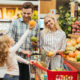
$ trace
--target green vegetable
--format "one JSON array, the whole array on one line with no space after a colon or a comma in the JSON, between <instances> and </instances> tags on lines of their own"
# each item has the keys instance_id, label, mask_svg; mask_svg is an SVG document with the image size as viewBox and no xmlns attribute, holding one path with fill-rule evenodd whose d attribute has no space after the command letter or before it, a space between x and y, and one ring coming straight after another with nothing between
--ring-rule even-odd
<instances>
[{"instance_id":1,"label":"green vegetable","mask_svg":"<svg viewBox=\"0 0 80 80\"><path fill-rule=\"evenodd\" d=\"M36 42L38 41L37 37L33 36L30 38L31 41Z\"/></svg>"}]
</instances>

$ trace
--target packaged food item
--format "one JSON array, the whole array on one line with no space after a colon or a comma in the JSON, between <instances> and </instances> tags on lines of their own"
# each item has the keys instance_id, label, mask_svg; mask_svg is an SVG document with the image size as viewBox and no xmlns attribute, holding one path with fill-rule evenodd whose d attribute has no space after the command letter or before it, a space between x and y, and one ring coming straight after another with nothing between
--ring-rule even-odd
<instances>
[{"instance_id":1,"label":"packaged food item","mask_svg":"<svg viewBox=\"0 0 80 80\"><path fill-rule=\"evenodd\" d=\"M47 74L44 74L44 80L48 80Z\"/></svg>"},{"instance_id":2,"label":"packaged food item","mask_svg":"<svg viewBox=\"0 0 80 80\"><path fill-rule=\"evenodd\" d=\"M40 80L44 80L44 74L41 74L40 76Z\"/></svg>"}]
</instances>

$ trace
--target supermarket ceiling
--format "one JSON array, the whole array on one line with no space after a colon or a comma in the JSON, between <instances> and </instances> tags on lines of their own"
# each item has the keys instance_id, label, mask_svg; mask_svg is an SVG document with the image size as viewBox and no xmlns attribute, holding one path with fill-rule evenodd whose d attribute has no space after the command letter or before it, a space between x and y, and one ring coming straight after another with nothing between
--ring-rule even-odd
<instances>
[{"instance_id":1,"label":"supermarket ceiling","mask_svg":"<svg viewBox=\"0 0 80 80\"><path fill-rule=\"evenodd\" d=\"M5 0L2 1L0 0L0 5L7 5L5 4L10 5L21 5L25 2L28 1L28 0L22 1L24 0L20 1L22 0L7 0L3 1ZM38 5L39 1L31 1L29 0L31 2L35 5Z\"/></svg>"}]
</instances>

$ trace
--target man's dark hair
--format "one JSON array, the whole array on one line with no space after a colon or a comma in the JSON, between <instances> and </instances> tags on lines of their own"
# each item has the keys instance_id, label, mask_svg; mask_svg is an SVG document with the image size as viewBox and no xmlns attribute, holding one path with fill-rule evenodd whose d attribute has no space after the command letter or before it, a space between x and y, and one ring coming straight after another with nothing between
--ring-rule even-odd
<instances>
[{"instance_id":1,"label":"man's dark hair","mask_svg":"<svg viewBox=\"0 0 80 80\"><path fill-rule=\"evenodd\" d=\"M34 9L34 5L30 2L25 2L22 6L22 10L24 8L25 9L32 8L32 11Z\"/></svg>"}]
</instances>

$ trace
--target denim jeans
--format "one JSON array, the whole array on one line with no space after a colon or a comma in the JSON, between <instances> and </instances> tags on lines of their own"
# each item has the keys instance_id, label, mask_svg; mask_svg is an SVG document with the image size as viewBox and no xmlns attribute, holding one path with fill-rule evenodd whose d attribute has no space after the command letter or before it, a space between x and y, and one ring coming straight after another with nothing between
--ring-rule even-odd
<instances>
[{"instance_id":1,"label":"denim jeans","mask_svg":"<svg viewBox=\"0 0 80 80\"><path fill-rule=\"evenodd\" d=\"M19 76L14 76L16 75L10 76L9 74L5 74L4 79L2 80L19 80Z\"/></svg>"}]
</instances>

